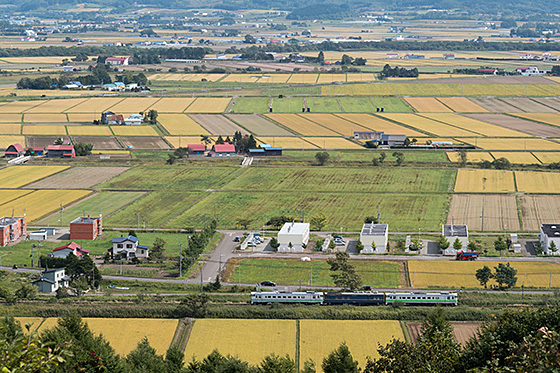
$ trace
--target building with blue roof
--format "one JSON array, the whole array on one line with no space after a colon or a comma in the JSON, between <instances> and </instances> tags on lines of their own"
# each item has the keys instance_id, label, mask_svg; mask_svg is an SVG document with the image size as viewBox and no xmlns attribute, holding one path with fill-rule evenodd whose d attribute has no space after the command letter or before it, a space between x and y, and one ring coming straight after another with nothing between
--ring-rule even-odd
<instances>
[{"instance_id":1,"label":"building with blue roof","mask_svg":"<svg viewBox=\"0 0 560 373\"><path fill-rule=\"evenodd\" d=\"M113 258L118 255L123 259L128 260L135 258L142 259L146 259L149 255L149 246L139 245L139 239L134 236L129 236L125 237L121 236L122 237L116 237L112 239L113 247L109 251L111 258Z\"/></svg>"}]
</instances>

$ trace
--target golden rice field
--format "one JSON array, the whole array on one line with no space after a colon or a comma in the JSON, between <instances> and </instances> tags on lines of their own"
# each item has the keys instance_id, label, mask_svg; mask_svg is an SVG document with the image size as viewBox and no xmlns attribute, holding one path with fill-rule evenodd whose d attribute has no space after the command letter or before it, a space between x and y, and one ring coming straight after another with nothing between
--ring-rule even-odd
<instances>
[{"instance_id":1,"label":"golden rice field","mask_svg":"<svg viewBox=\"0 0 560 373\"><path fill-rule=\"evenodd\" d=\"M452 113L435 113L431 114L421 114L421 115L430 119L442 122L469 131L477 133L484 136L495 137L532 137L529 134L513 130L478 120Z\"/></svg>"},{"instance_id":2,"label":"golden rice field","mask_svg":"<svg viewBox=\"0 0 560 373\"><path fill-rule=\"evenodd\" d=\"M20 113L25 112L30 109L40 104L44 103L44 101L13 101L0 106L0 113Z\"/></svg>"},{"instance_id":3,"label":"golden rice field","mask_svg":"<svg viewBox=\"0 0 560 373\"><path fill-rule=\"evenodd\" d=\"M75 201L83 198L92 193L91 191L79 190L38 190L11 201L0 206L0 216L10 216L13 210L16 216L21 216L25 213L29 222L37 219L60 208L61 200L64 207L67 206Z\"/></svg>"},{"instance_id":4,"label":"golden rice field","mask_svg":"<svg viewBox=\"0 0 560 373\"><path fill-rule=\"evenodd\" d=\"M318 74L292 74L292 75L288 81L288 83L292 83L299 84L297 83L306 84L315 84L318 78Z\"/></svg>"},{"instance_id":5,"label":"golden rice field","mask_svg":"<svg viewBox=\"0 0 560 373\"><path fill-rule=\"evenodd\" d=\"M21 132L21 124L0 124L0 134L20 134Z\"/></svg>"},{"instance_id":6,"label":"golden rice field","mask_svg":"<svg viewBox=\"0 0 560 373\"><path fill-rule=\"evenodd\" d=\"M304 137L305 140L315 145L320 148L325 149L363 149L363 146L350 141L344 138L338 137Z\"/></svg>"},{"instance_id":7,"label":"golden rice field","mask_svg":"<svg viewBox=\"0 0 560 373\"><path fill-rule=\"evenodd\" d=\"M101 154L118 155L129 155L131 151L127 150L96 150L95 153L97 154Z\"/></svg>"},{"instance_id":8,"label":"golden rice field","mask_svg":"<svg viewBox=\"0 0 560 373\"><path fill-rule=\"evenodd\" d=\"M257 139L263 143L269 144L276 147L282 147L285 149L316 149L318 147L306 141L301 137L258 137Z\"/></svg>"},{"instance_id":9,"label":"golden rice field","mask_svg":"<svg viewBox=\"0 0 560 373\"><path fill-rule=\"evenodd\" d=\"M516 171L515 175L518 192L544 194L553 194L560 193L560 173L528 171Z\"/></svg>"},{"instance_id":10,"label":"golden rice field","mask_svg":"<svg viewBox=\"0 0 560 373\"><path fill-rule=\"evenodd\" d=\"M2 115L0 117L0 123L10 123L21 122L22 120L22 114L18 114L2 113Z\"/></svg>"},{"instance_id":11,"label":"golden rice field","mask_svg":"<svg viewBox=\"0 0 560 373\"><path fill-rule=\"evenodd\" d=\"M534 138L512 139L488 138L465 138L461 140L482 149L491 150L511 150L515 151L538 150L560 150L560 144L558 143L542 139Z\"/></svg>"},{"instance_id":12,"label":"golden rice field","mask_svg":"<svg viewBox=\"0 0 560 373\"><path fill-rule=\"evenodd\" d=\"M101 113L95 113L91 112L93 113L71 113L67 114L68 120L71 123L82 123L87 122L91 123L95 120L99 120L101 117Z\"/></svg>"},{"instance_id":13,"label":"golden rice field","mask_svg":"<svg viewBox=\"0 0 560 373\"><path fill-rule=\"evenodd\" d=\"M149 109L152 109L158 111L158 113L181 113L191 104L195 101L195 98L163 98L158 101L155 104L151 105Z\"/></svg>"},{"instance_id":14,"label":"golden rice field","mask_svg":"<svg viewBox=\"0 0 560 373\"><path fill-rule=\"evenodd\" d=\"M224 112L227 108L232 98L198 98L184 111L190 113L220 113Z\"/></svg>"},{"instance_id":15,"label":"golden rice field","mask_svg":"<svg viewBox=\"0 0 560 373\"><path fill-rule=\"evenodd\" d=\"M548 164L553 163L560 162L560 152L535 152L532 154L544 164Z\"/></svg>"},{"instance_id":16,"label":"golden rice field","mask_svg":"<svg viewBox=\"0 0 560 373\"><path fill-rule=\"evenodd\" d=\"M503 231L504 227L511 231L519 231L521 228L518 214L518 210L516 196L511 194L506 195L478 194L454 194L451 203L448 214L447 223L464 224L468 226L469 231Z\"/></svg>"},{"instance_id":17,"label":"golden rice field","mask_svg":"<svg viewBox=\"0 0 560 373\"><path fill-rule=\"evenodd\" d=\"M418 129L425 132L439 136L456 136L458 137L473 136L475 133L455 127L415 114L401 113L393 113L387 114L387 113L383 115L384 117L404 124Z\"/></svg>"},{"instance_id":18,"label":"golden rice field","mask_svg":"<svg viewBox=\"0 0 560 373\"><path fill-rule=\"evenodd\" d=\"M203 78L210 82L213 81L217 81L221 79L225 74L170 74L161 73L155 74L149 77L150 80L167 81L201 81Z\"/></svg>"},{"instance_id":19,"label":"golden rice field","mask_svg":"<svg viewBox=\"0 0 560 373\"><path fill-rule=\"evenodd\" d=\"M353 122L349 121L337 116L330 114L302 114L301 116L314 122L320 125L345 136L353 136L355 131L364 131L369 130Z\"/></svg>"},{"instance_id":20,"label":"golden rice field","mask_svg":"<svg viewBox=\"0 0 560 373\"><path fill-rule=\"evenodd\" d=\"M346 81L349 82L360 82L375 81L375 75L372 73L360 73L358 74L347 74L346 77Z\"/></svg>"},{"instance_id":21,"label":"golden rice field","mask_svg":"<svg viewBox=\"0 0 560 373\"><path fill-rule=\"evenodd\" d=\"M67 123L67 118L66 114L60 113L56 114L50 113L45 114L41 113L23 113L23 122L26 123Z\"/></svg>"},{"instance_id":22,"label":"golden rice field","mask_svg":"<svg viewBox=\"0 0 560 373\"><path fill-rule=\"evenodd\" d=\"M346 75L344 74L320 74L317 80L317 84L326 84L334 82L346 82Z\"/></svg>"},{"instance_id":23,"label":"golden rice field","mask_svg":"<svg viewBox=\"0 0 560 373\"><path fill-rule=\"evenodd\" d=\"M337 133L319 125L299 115L295 114L265 114L266 117L275 121L293 131L305 136L338 136L341 135Z\"/></svg>"},{"instance_id":24,"label":"golden rice field","mask_svg":"<svg viewBox=\"0 0 560 373\"><path fill-rule=\"evenodd\" d=\"M223 82L248 83L254 83L258 81L261 77L263 75L259 74L249 75L233 74L231 74L226 76L219 82Z\"/></svg>"},{"instance_id":25,"label":"golden rice field","mask_svg":"<svg viewBox=\"0 0 560 373\"><path fill-rule=\"evenodd\" d=\"M290 79L291 75L292 74L266 74L268 75L263 75L258 79L257 83L261 83L280 84L285 83Z\"/></svg>"},{"instance_id":26,"label":"golden rice field","mask_svg":"<svg viewBox=\"0 0 560 373\"><path fill-rule=\"evenodd\" d=\"M478 163L484 161L488 161L492 162L494 159L490 153L486 152L467 152L467 162L472 163ZM461 162L461 160L459 152L447 152L446 154L448 158L451 162Z\"/></svg>"},{"instance_id":27,"label":"golden rice field","mask_svg":"<svg viewBox=\"0 0 560 373\"><path fill-rule=\"evenodd\" d=\"M143 112L158 101L160 99L156 98L137 97L133 98L126 98L108 109L115 113L138 113Z\"/></svg>"},{"instance_id":28,"label":"golden rice field","mask_svg":"<svg viewBox=\"0 0 560 373\"><path fill-rule=\"evenodd\" d=\"M424 133L422 133L386 120L375 115L363 114L337 114L335 115L346 120L354 122L368 129L376 131L381 131L392 134L404 134L410 137L419 137L428 136ZM392 119L389 115L387 118Z\"/></svg>"},{"instance_id":29,"label":"golden rice field","mask_svg":"<svg viewBox=\"0 0 560 373\"><path fill-rule=\"evenodd\" d=\"M492 269L497 266L499 262L439 261L418 261L414 260L408 262L411 284L414 277L414 288L444 287L448 289L457 289L462 287L469 288L482 288L475 276L475 271L485 265ZM532 287L548 288L550 279L552 287L560 287L560 264L541 262L511 262L510 265L518 271L517 276L518 280L516 286L519 287L524 284L525 288ZM496 284L492 279L487 285L494 285ZM506 264L508 262L500 262Z\"/></svg>"},{"instance_id":30,"label":"golden rice field","mask_svg":"<svg viewBox=\"0 0 560 373\"><path fill-rule=\"evenodd\" d=\"M403 331L398 321L390 320L315 320L308 319L300 321L300 364L309 359L313 360L318 371L321 371L320 367L324 358L332 351L338 348L341 343L345 342L354 358L359 362L359 366L364 368L367 356L374 358L380 357L377 353L378 344L386 345L393 339L404 341Z\"/></svg>"},{"instance_id":31,"label":"golden rice field","mask_svg":"<svg viewBox=\"0 0 560 373\"><path fill-rule=\"evenodd\" d=\"M188 143L189 144L201 144L201 137L199 136L165 136L164 139L175 148L182 147L186 147ZM217 139L217 137L210 137L210 138L214 144Z\"/></svg>"},{"instance_id":32,"label":"golden rice field","mask_svg":"<svg viewBox=\"0 0 560 373\"><path fill-rule=\"evenodd\" d=\"M508 159L511 163L516 164L540 164L539 160L530 152L491 152L492 156L496 159L500 158L504 158Z\"/></svg>"},{"instance_id":33,"label":"golden rice field","mask_svg":"<svg viewBox=\"0 0 560 373\"><path fill-rule=\"evenodd\" d=\"M17 188L51 175L62 171L69 168L68 166L31 166L19 165L1 169L0 170L0 188Z\"/></svg>"},{"instance_id":34,"label":"golden rice field","mask_svg":"<svg viewBox=\"0 0 560 373\"><path fill-rule=\"evenodd\" d=\"M222 354L236 356L251 364L258 364L267 356L273 353L279 356L288 355L295 360L296 346L296 320L222 319L196 319L185 352L185 360L190 361L193 356L200 361L216 349Z\"/></svg>"},{"instance_id":35,"label":"golden rice field","mask_svg":"<svg viewBox=\"0 0 560 373\"><path fill-rule=\"evenodd\" d=\"M3 189L5 190L0 190L0 205L2 205L12 200L16 199L33 192L32 190L11 190Z\"/></svg>"},{"instance_id":36,"label":"golden rice field","mask_svg":"<svg viewBox=\"0 0 560 373\"><path fill-rule=\"evenodd\" d=\"M512 171L479 169L459 169L457 175L454 192L459 193L510 193L516 191L513 172Z\"/></svg>"},{"instance_id":37,"label":"golden rice field","mask_svg":"<svg viewBox=\"0 0 560 373\"><path fill-rule=\"evenodd\" d=\"M20 143L23 147L24 146L26 145L24 136L10 135L4 135L0 134L0 149L5 149L9 146L16 143Z\"/></svg>"},{"instance_id":38,"label":"golden rice field","mask_svg":"<svg viewBox=\"0 0 560 373\"><path fill-rule=\"evenodd\" d=\"M560 126L560 114L556 113L513 113L512 115L523 118L556 126Z\"/></svg>"},{"instance_id":39,"label":"golden rice field","mask_svg":"<svg viewBox=\"0 0 560 373\"><path fill-rule=\"evenodd\" d=\"M69 135L74 136L111 136L113 135L110 129L106 126L96 125L90 126L67 126L67 130Z\"/></svg>"},{"instance_id":40,"label":"golden rice field","mask_svg":"<svg viewBox=\"0 0 560 373\"><path fill-rule=\"evenodd\" d=\"M74 98L70 99L65 99L41 101L44 102L32 108L29 112L34 113L61 113L70 108L84 102L87 99L83 98Z\"/></svg>"},{"instance_id":41,"label":"golden rice field","mask_svg":"<svg viewBox=\"0 0 560 373\"><path fill-rule=\"evenodd\" d=\"M110 107L115 105L124 99L120 97L102 97L100 98L91 98L82 103L75 106L71 108L66 111L68 113L98 113L100 117L102 112L107 110Z\"/></svg>"},{"instance_id":42,"label":"golden rice field","mask_svg":"<svg viewBox=\"0 0 560 373\"><path fill-rule=\"evenodd\" d=\"M65 135L67 134L65 125L24 125L22 132L25 135Z\"/></svg>"},{"instance_id":43,"label":"golden rice field","mask_svg":"<svg viewBox=\"0 0 560 373\"><path fill-rule=\"evenodd\" d=\"M422 113L427 112L425 113L436 112L452 112L449 108L436 99L432 97L410 97L405 99L416 111Z\"/></svg>"},{"instance_id":44,"label":"golden rice field","mask_svg":"<svg viewBox=\"0 0 560 373\"><path fill-rule=\"evenodd\" d=\"M153 128L149 126L110 126L112 132L117 136L159 136L157 132Z\"/></svg>"},{"instance_id":45,"label":"golden rice field","mask_svg":"<svg viewBox=\"0 0 560 373\"><path fill-rule=\"evenodd\" d=\"M445 105L449 107L453 112L464 113L469 113L487 112L489 111L479 105L464 97L438 97L437 99Z\"/></svg>"},{"instance_id":46,"label":"golden rice field","mask_svg":"<svg viewBox=\"0 0 560 373\"><path fill-rule=\"evenodd\" d=\"M211 135L208 131L197 123L195 121L185 114L158 114L158 122L172 135Z\"/></svg>"}]
</instances>

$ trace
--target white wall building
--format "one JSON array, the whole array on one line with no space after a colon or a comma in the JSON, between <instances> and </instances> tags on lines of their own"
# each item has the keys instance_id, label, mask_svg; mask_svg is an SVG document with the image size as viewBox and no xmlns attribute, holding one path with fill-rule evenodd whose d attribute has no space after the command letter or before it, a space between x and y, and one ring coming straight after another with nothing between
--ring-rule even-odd
<instances>
[{"instance_id":1,"label":"white wall building","mask_svg":"<svg viewBox=\"0 0 560 373\"><path fill-rule=\"evenodd\" d=\"M277 252L303 252L303 245L307 245L309 240L310 228L310 223L302 223L288 222L282 227L278 234L278 242L280 245Z\"/></svg>"},{"instance_id":2,"label":"white wall building","mask_svg":"<svg viewBox=\"0 0 560 373\"><path fill-rule=\"evenodd\" d=\"M372 253L381 254L385 253L387 245L388 239L388 224L379 224L367 223L363 225L360 235L360 242L364 245L364 249L360 251L361 254ZM375 250L373 247L375 243Z\"/></svg>"},{"instance_id":3,"label":"white wall building","mask_svg":"<svg viewBox=\"0 0 560 373\"><path fill-rule=\"evenodd\" d=\"M453 245L457 238L461 242L462 246L461 250L466 250L468 246L468 230L467 225L458 225L453 224L449 225L442 225L442 235L447 239L450 244L448 249L442 251L443 255L457 255L457 250L454 249Z\"/></svg>"},{"instance_id":4,"label":"white wall building","mask_svg":"<svg viewBox=\"0 0 560 373\"><path fill-rule=\"evenodd\" d=\"M560 224L541 224L540 237L540 242L544 250L544 253L548 255L560 255ZM549 250L552 243L557 247L556 251Z\"/></svg>"}]
</instances>

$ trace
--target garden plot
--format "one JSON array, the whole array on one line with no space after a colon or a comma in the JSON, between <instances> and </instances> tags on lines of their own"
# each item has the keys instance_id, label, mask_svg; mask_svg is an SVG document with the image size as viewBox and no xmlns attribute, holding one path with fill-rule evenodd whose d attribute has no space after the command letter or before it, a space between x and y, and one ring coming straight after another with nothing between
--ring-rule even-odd
<instances>
[{"instance_id":1,"label":"garden plot","mask_svg":"<svg viewBox=\"0 0 560 373\"><path fill-rule=\"evenodd\" d=\"M11 145L16 143L20 143L23 146L25 146L25 137L23 136L9 135L0 135L0 149L5 149Z\"/></svg>"},{"instance_id":2,"label":"garden plot","mask_svg":"<svg viewBox=\"0 0 560 373\"><path fill-rule=\"evenodd\" d=\"M415 110L421 113L442 112L450 112L453 111L436 99L431 97L410 97L405 99Z\"/></svg>"},{"instance_id":3,"label":"garden plot","mask_svg":"<svg viewBox=\"0 0 560 373\"><path fill-rule=\"evenodd\" d=\"M506 128L483 122L456 114L450 113L437 113L433 114L422 114L422 116L448 124L468 131L475 132L484 136L497 137L528 137L531 136L525 133L512 130Z\"/></svg>"},{"instance_id":4,"label":"garden plot","mask_svg":"<svg viewBox=\"0 0 560 373\"><path fill-rule=\"evenodd\" d=\"M248 132L243 128L239 126L227 118L221 115L192 114L191 113L190 117L199 124L203 127L209 132L214 135L226 135L231 136L235 134L235 132L240 132L243 134L248 134Z\"/></svg>"},{"instance_id":5,"label":"garden plot","mask_svg":"<svg viewBox=\"0 0 560 373\"><path fill-rule=\"evenodd\" d=\"M172 135L209 135L210 133L205 129L188 116L185 114L158 114L158 122Z\"/></svg>"},{"instance_id":6,"label":"garden plot","mask_svg":"<svg viewBox=\"0 0 560 373\"><path fill-rule=\"evenodd\" d=\"M545 222L555 222L560 221L560 196L556 195L520 195L518 198L522 218L523 230L530 231L539 231L542 223Z\"/></svg>"},{"instance_id":7,"label":"garden plot","mask_svg":"<svg viewBox=\"0 0 560 373\"><path fill-rule=\"evenodd\" d=\"M266 114L266 117L271 119L277 122L293 131L305 136L339 136L340 134L332 131L298 115L294 114Z\"/></svg>"},{"instance_id":8,"label":"garden plot","mask_svg":"<svg viewBox=\"0 0 560 373\"><path fill-rule=\"evenodd\" d=\"M497 98L470 98L473 102L481 106L491 112L502 113L518 113L523 111Z\"/></svg>"},{"instance_id":9,"label":"garden plot","mask_svg":"<svg viewBox=\"0 0 560 373\"><path fill-rule=\"evenodd\" d=\"M110 107L115 105L124 99L123 98L117 97L104 97L100 98L91 98L86 101L66 110L67 113L98 113L100 117L102 112L106 111Z\"/></svg>"},{"instance_id":10,"label":"garden plot","mask_svg":"<svg viewBox=\"0 0 560 373\"><path fill-rule=\"evenodd\" d=\"M98 136L74 136L73 138L75 143L83 142L84 143L89 143L93 144L93 148L92 153L95 154L96 150L109 149L122 149L122 147L115 137L103 136L104 137Z\"/></svg>"},{"instance_id":11,"label":"garden plot","mask_svg":"<svg viewBox=\"0 0 560 373\"><path fill-rule=\"evenodd\" d=\"M516 191L515 187L513 171L497 170L475 169L459 169L457 175L455 186L455 193L512 193Z\"/></svg>"},{"instance_id":12,"label":"garden plot","mask_svg":"<svg viewBox=\"0 0 560 373\"><path fill-rule=\"evenodd\" d=\"M560 145L559 143L542 139L531 138L515 139L483 138L463 138L462 141L482 149L489 150L509 150L516 151L539 150L560 150Z\"/></svg>"},{"instance_id":13,"label":"garden plot","mask_svg":"<svg viewBox=\"0 0 560 373\"><path fill-rule=\"evenodd\" d=\"M75 189L88 189L96 185L104 182L128 170L128 167L73 167L73 168L63 171L28 185L27 188L44 189L64 189L70 186Z\"/></svg>"},{"instance_id":14,"label":"garden plot","mask_svg":"<svg viewBox=\"0 0 560 373\"><path fill-rule=\"evenodd\" d=\"M195 101L195 98L186 98L180 97L182 98L163 98L158 101L150 106L148 110L155 110L159 113L181 113L191 104Z\"/></svg>"},{"instance_id":15,"label":"garden plot","mask_svg":"<svg viewBox=\"0 0 560 373\"><path fill-rule=\"evenodd\" d=\"M517 191L527 193L550 194L555 194L560 193L560 173L527 171L516 171L515 174L517 186Z\"/></svg>"},{"instance_id":16,"label":"garden plot","mask_svg":"<svg viewBox=\"0 0 560 373\"><path fill-rule=\"evenodd\" d=\"M508 159L511 163L516 164L528 164L526 165L535 164L540 165L540 161L530 152L492 152L491 154L495 159L504 158Z\"/></svg>"},{"instance_id":17,"label":"garden plot","mask_svg":"<svg viewBox=\"0 0 560 373\"><path fill-rule=\"evenodd\" d=\"M191 113L221 113L225 111L229 104L232 98L197 98L184 112Z\"/></svg>"},{"instance_id":18,"label":"garden plot","mask_svg":"<svg viewBox=\"0 0 560 373\"><path fill-rule=\"evenodd\" d=\"M506 226L508 230L517 231L521 229L517 209L517 204L515 195L490 195L470 194L466 195L454 193L446 223L466 224L470 231L502 231Z\"/></svg>"},{"instance_id":19,"label":"garden plot","mask_svg":"<svg viewBox=\"0 0 560 373\"><path fill-rule=\"evenodd\" d=\"M301 116L314 122L320 125L338 133L344 136L350 137L354 137L354 131L367 131L367 129L359 125L354 122L349 121L337 116L330 114L302 114Z\"/></svg>"},{"instance_id":20,"label":"garden plot","mask_svg":"<svg viewBox=\"0 0 560 373\"><path fill-rule=\"evenodd\" d=\"M549 107L531 99L527 98L501 98L501 100L510 105L519 109L524 112L537 113L556 113L557 111Z\"/></svg>"},{"instance_id":21,"label":"garden plot","mask_svg":"<svg viewBox=\"0 0 560 373\"><path fill-rule=\"evenodd\" d=\"M129 147L133 149L168 149L169 145L160 137L148 137L150 136L142 137L129 137L119 136L118 139L123 144L125 148Z\"/></svg>"},{"instance_id":22,"label":"garden plot","mask_svg":"<svg viewBox=\"0 0 560 373\"><path fill-rule=\"evenodd\" d=\"M298 137L292 136L293 137L279 136L259 136L257 140L263 143L269 144L275 147L281 147L285 149L317 149L318 147L312 144L307 141L302 137Z\"/></svg>"},{"instance_id":23,"label":"garden plot","mask_svg":"<svg viewBox=\"0 0 560 373\"><path fill-rule=\"evenodd\" d=\"M69 135L74 136L111 136L113 135L111 131L108 126L102 126L97 125L93 126L67 126L67 130Z\"/></svg>"},{"instance_id":24,"label":"garden plot","mask_svg":"<svg viewBox=\"0 0 560 373\"><path fill-rule=\"evenodd\" d=\"M462 137L475 135L475 133L446 124L415 114L397 113L399 114L383 114L384 117L418 129L425 132L433 134L437 136L445 136ZM407 136L412 136L405 132L404 132ZM424 134L420 134L420 136L427 136ZM403 132L395 132L399 134ZM394 131L389 133L395 133Z\"/></svg>"},{"instance_id":25,"label":"garden plot","mask_svg":"<svg viewBox=\"0 0 560 373\"><path fill-rule=\"evenodd\" d=\"M45 101L41 104L36 106L29 110L29 112L34 113L61 113L70 108L79 104L83 103L86 99L82 98L77 98L75 99L65 99L51 100Z\"/></svg>"},{"instance_id":26,"label":"garden plot","mask_svg":"<svg viewBox=\"0 0 560 373\"><path fill-rule=\"evenodd\" d=\"M543 137L560 137L560 127L556 127L530 121L502 114L493 114L467 114L468 117L500 126L530 134L534 136Z\"/></svg>"},{"instance_id":27,"label":"garden plot","mask_svg":"<svg viewBox=\"0 0 560 373\"><path fill-rule=\"evenodd\" d=\"M230 114L226 116L241 126L252 133L258 136L292 136L293 133L281 127L257 114Z\"/></svg>"},{"instance_id":28,"label":"garden plot","mask_svg":"<svg viewBox=\"0 0 560 373\"><path fill-rule=\"evenodd\" d=\"M452 111L457 112L464 113L489 112L487 110L467 98L463 97L438 97L437 99L445 105L449 107Z\"/></svg>"},{"instance_id":29,"label":"garden plot","mask_svg":"<svg viewBox=\"0 0 560 373\"><path fill-rule=\"evenodd\" d=\"M337 114L338 117L354 122L368 129L375 131L382 131L389 134L404 134L410 137L420 137L427 136L427 134L419 132L409 128L402 126L379 117L379 116L364 114ZM399 118L405 118L402 116L413 115L414 114L386 114L389 119L396 120L390 116L395 115ZM404 122L402 123L409 124Z\"/></svg>"}]
</instances>

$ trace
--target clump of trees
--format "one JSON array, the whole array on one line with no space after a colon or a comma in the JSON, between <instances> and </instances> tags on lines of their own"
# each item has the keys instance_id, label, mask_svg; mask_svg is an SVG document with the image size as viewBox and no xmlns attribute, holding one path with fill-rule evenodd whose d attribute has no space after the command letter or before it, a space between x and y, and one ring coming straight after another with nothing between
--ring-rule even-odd
<instances>
[{"instance_id":1,"label":"clump of trees","mask_svg":"<svg viewBox=\"0 0 560 373\"><path fill-rule=\"evenodd\" d=\"M417 68L410 69L406 69L406 68L396 66L393 68L388 64L386 64L383 69L380 73L379 75L381 79L384 79L388 77L418 77L419 73Z\"/></svg>"},{"instance_id":2,"label":"clump of trees","mask_svg":"<svg viewBox=\"0 0 560 373\"><path fill-rule=\"evenodd\" d=\"M92 154L93 145L94 144L81 142L74 145L76 156L87 156Z\"/></svg>"},{"instance_id":3,"label":"clump of trees","mask_svg":"<svg viewBox=\"0 0 560 373\"><path fill-rule=\"evenodd\" d=\"M498 266L494 267L494 273L487 265L477 270L475 275L480 284L486 288L488 283L490 279L494 279L498 285L498 289L507 289L511 288L515 286L517 282L517 270L510 266L510 262L505 265L503 263L499 263Z\"/></svg>"},{"instance_id":4,"label":"clump of trees","mask_svg":"<svg viewBox=\"0 0 560 373\"><path fill-rule=\"evenodd\" d=\"M349 262L350 255L346 252L339 252L336 253L334 258L330 258L326 261L330 267L331 275L336 286L351 290L355 290L361 287L362 283L362 279L357 272L355 266Z\"/></svg>"},{"instance_id":5,"label":"clump of trees","mask_svg":"<svg viewBox=\"0 0 560 373\"><path fill-rule=\"evenodd\" d=\"M487 160L480 162L480 167L485 169L489 169L493 168L501 170L511 169L511 162L506 158L502 157L502 158L495 159L495 160L491 162Z\"/></svg>"},{"instance_id":6,"label":"clump of trees","mask_svg":"<svg viewBox=\"0 0 560 373\"><path fill-rule=\"evenodd\" d=\"M197 261L199 255L204 251L210 240L216 232L217 224L216 220L211 220L201 231L197 231L189 236L188 243L182 253L183 258L182 263L183 269L187 269Z\"/></svg>"}]
</instances>

